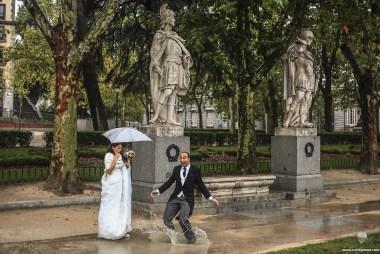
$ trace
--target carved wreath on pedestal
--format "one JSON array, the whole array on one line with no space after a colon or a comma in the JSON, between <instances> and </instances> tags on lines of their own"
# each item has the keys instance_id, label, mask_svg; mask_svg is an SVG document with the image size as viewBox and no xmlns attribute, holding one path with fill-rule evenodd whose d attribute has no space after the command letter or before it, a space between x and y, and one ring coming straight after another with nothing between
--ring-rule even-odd
<instances>
[{"instance_id":1,"label":"carved wreath on pedestal","mask_svg":"<svg viewBox=\"0 0 380 254\"><path fill-rule=\"evenodd\" d=\"M306 143L305 147L305 151L306 157L312 157L314 150L314 146L311 142L307 142L309 143Z\"/></svg>"},{"instance_id":2,"label":"carved wreath on pedestal","mask_svg":"<svg viewBox=\"0 0 380 254\"><path fill-rule=\"evenodd\" d=\"M168 157L168 161L170 162L174 162L177 161L180 153L180 150L178 146L174 144L172 144L168 146L166 150L166 156Z\"/></svg>"}]
</instances>

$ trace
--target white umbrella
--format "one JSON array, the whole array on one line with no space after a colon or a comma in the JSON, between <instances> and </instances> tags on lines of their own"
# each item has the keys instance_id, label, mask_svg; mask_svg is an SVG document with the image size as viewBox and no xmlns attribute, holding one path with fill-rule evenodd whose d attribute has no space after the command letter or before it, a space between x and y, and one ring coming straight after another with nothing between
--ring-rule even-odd
<instances>
[{"instance_id":1,"label":"white umbrella","mask_svg":"<svg viewBox=\"0 0 380 254\"><path fill-rule=\"evenodd\" d=\"M126 143L131 142L148 141L152 141L150 138L141 132L133 128L128 127L124 127L122 128L118 128L112 129L102 134L104 136L112 143Z\"/></svg>"}]
</instances>

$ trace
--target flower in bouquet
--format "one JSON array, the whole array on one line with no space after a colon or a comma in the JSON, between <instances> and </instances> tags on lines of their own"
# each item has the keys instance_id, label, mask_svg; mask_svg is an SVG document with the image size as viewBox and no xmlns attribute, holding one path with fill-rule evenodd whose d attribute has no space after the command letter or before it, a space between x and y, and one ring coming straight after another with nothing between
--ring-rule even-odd
<instances>
[{"instance_id":1,"label":"flower in bouquet","mask_svg":"<svg viewBox=\"0 0 380 254\"><path fill-rule=\"evenodd\" d=\"M131 162L135 157L135 152L133 150L129 150L124 153L124 157L129 161Z\"/></svg>"}]
</instances>

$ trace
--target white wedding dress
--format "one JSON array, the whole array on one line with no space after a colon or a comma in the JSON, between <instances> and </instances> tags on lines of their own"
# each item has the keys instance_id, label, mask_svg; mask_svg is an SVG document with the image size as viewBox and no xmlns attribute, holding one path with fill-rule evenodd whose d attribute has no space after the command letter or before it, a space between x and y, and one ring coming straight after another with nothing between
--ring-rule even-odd
<instances>
[{"instance_id":1,"label":"white wedding dress","mask_svg":"<svg viewBox=\"0 0 380 254\"><path fill-rule=\"evenodd\" d=\"M104 173L101 181L102 185L101 199L98 220L98 237L115 240L123 237L132 230L131 223L131 204L132 192L130 168L126 167L121 157L120 157L116 164L115 168L111 174ZM114 155L111 153L107 153L104 160L105 168L109 168L113 160Z\"/></svg>"}]
</instances>

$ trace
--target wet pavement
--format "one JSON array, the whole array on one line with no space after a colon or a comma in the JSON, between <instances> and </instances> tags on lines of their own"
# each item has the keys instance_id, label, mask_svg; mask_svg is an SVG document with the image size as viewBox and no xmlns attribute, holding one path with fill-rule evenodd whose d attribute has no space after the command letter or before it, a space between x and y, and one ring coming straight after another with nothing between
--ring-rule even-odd
<instances>
[{"instance_id":1,"label":"wet pavement","mask_svg":"<svg viewBox=\"0 0 380 254\"><path fill-rule=\"evenodd\" d=\"M217 253L224 254L246 254L267 251L302 245L302 244L353 235L360 231L373 232L380 231L380 201L373 201L360 204L348 204L328 203L296 208L284 208L279 210L247 212L211 215L196 215L191 220L192 224L199 228L197 245L186 245L181 234L176 234L177 239L171 242L168 236L163 233L159 220L144 220L144 224L136 225L131 238L114 241L97 239L95 234L84 237L41 241L17 243L0 244L0 254L25 253L50 253L61 254L65 253L80 254L106 253L111 254L140 254L162 254L166 253L187 254Z\"/></svg>"}]
</instances>

